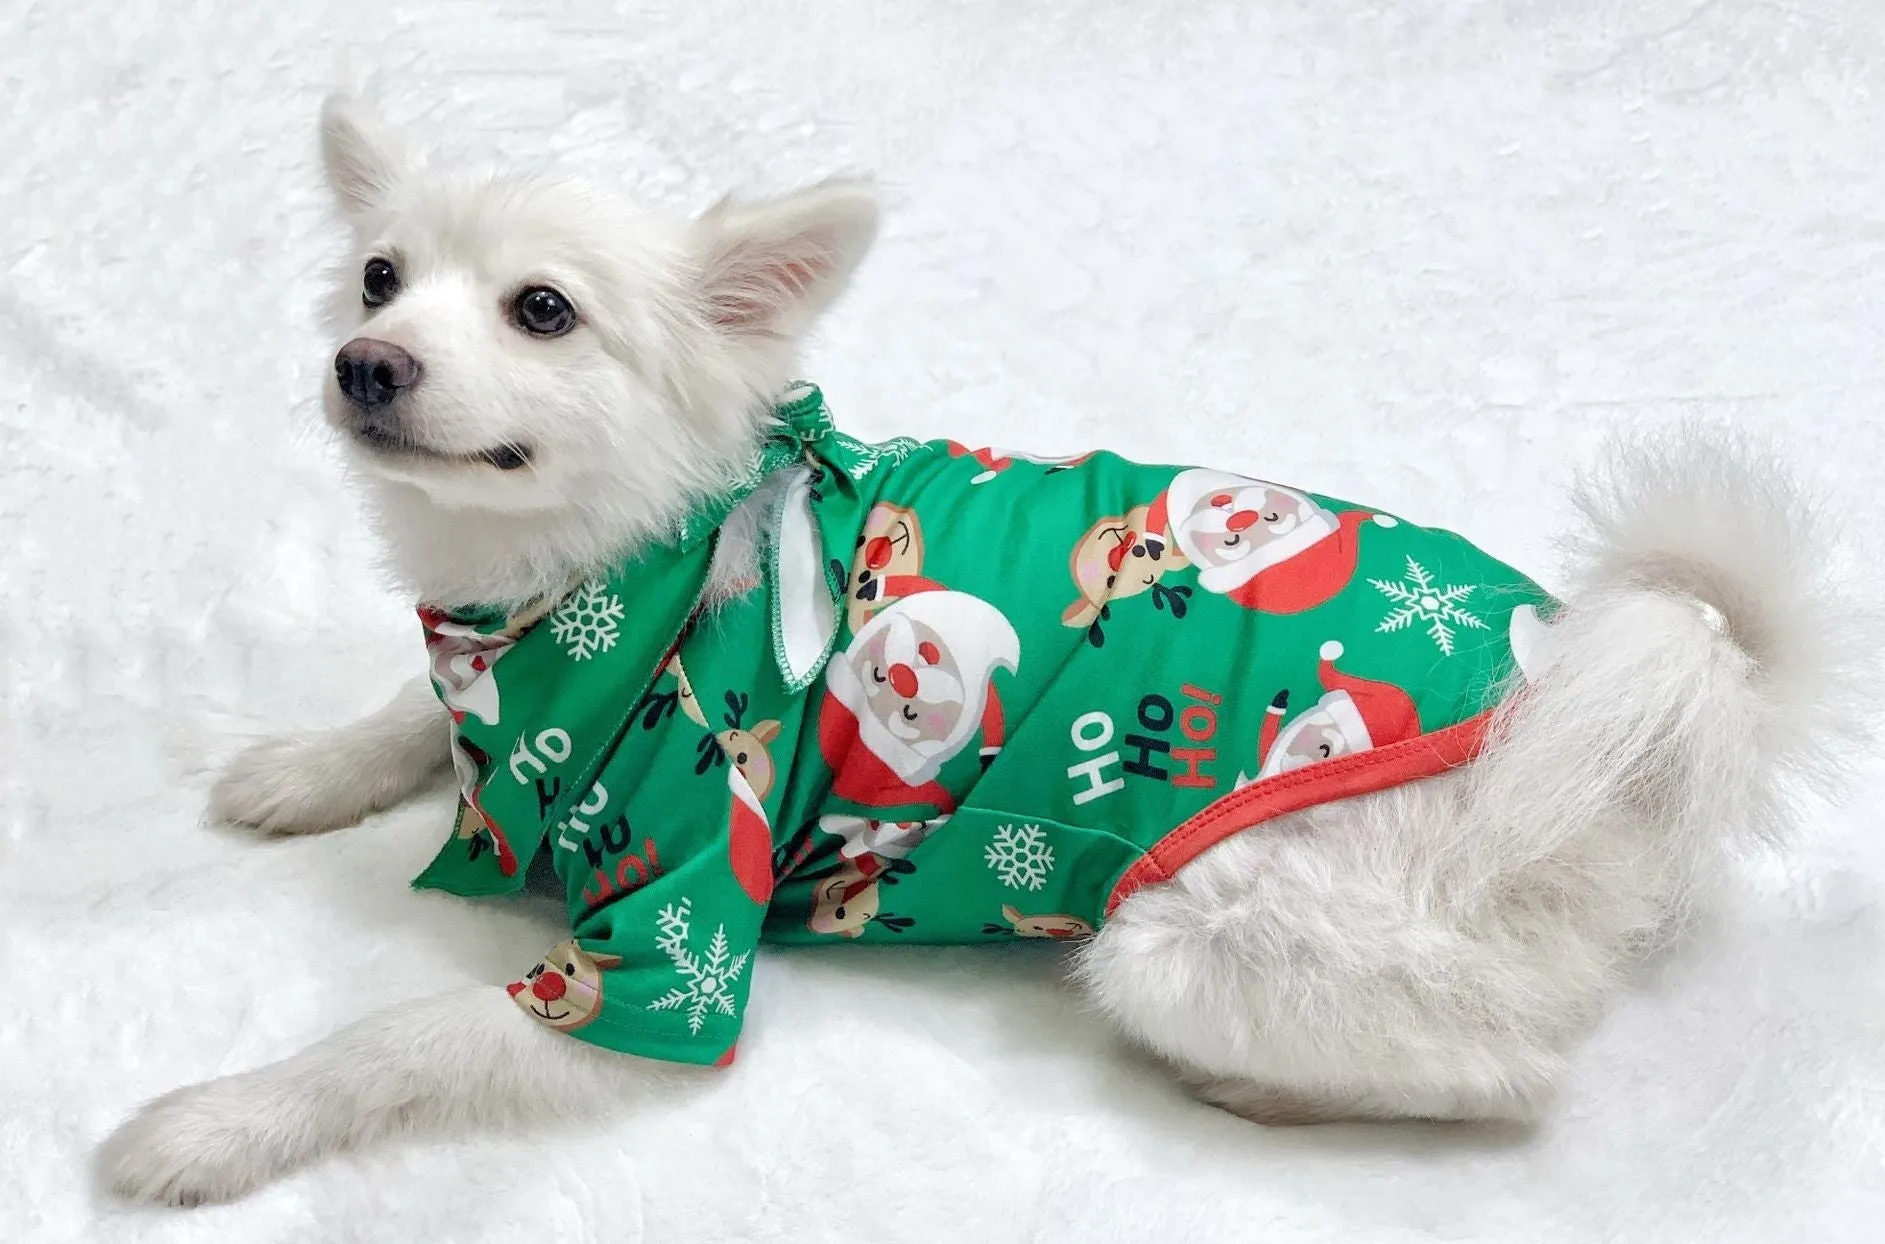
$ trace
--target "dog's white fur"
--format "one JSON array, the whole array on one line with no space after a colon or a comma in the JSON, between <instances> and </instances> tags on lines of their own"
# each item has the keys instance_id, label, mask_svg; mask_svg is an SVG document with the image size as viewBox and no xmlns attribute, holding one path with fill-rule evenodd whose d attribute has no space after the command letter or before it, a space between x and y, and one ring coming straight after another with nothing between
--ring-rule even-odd
<instances>
[{"instance_id":1,"label":"dog's white fur","mask_svg":"<svg viewBox=\"0 0 1885 1244\"><path fill-rule=\"evenodd\" d=\"M1483 757L1442 777L1297 814L1218 844L1168 883L1132 895L1078 957L1078 979L1123 1033L1164 1056L1203 1097L1265 1122L1351 1118L1524 1119L1536 1114L1561 1080L1568 1045L1594 1022L1632 962L1688 925L1733 846L1785 835L1788 789L1825 784L1859 722L1863 628L1832 589L1814 510L1774 462L1693 428L1674 438L1620 445L1578 493L1588 526L1547 674L1503 712ZM875 233L876 203L866 184L834 181L769 203L721 206L692 222L639 212L589 189L533 178L435 175L368 111L333 100L322 124L328 176L357 242L336 283L340 331L395 342L426 369L401 416L414 443L451 455L527 445L529 468L389 457L348 437L348 453L395 569L417 596L444 603L522 601L590 574L732 477L768 420L769 399L789 381L796 339L843 287ZM305 1162L397 1130L499 1124L636 1096L691 1073L597 1050L538 1027L493 986L446 995L365 1019L277 1065L175 1092L145 1107L105 1143L101 1168L124 1195L181 1204L236 1196ZM421 680L356 726L259 744L226 768L211 797L217 816L278 833L336 828L406 796L446 762L444 716ZM507 303L528 284L555 285L582 311L582 325L564 338L533 340L505 320ZM753 570L761 497L729 520L714 590L736 592ZM398 261L403 292L378 313L360 307L360 263L376 254ZM354 416L330 381L325 409L344 436Z\"/></svg>"}]
</instances>

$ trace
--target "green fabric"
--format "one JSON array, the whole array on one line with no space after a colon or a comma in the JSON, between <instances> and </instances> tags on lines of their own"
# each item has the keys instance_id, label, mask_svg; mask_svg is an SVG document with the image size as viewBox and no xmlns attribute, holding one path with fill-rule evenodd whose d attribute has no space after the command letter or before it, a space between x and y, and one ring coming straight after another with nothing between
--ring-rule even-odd
<instances>
[{"instance_id":1,"label":"green fabric","mask_svg":"<svg viewBox=\"0 0 1885 1244\"><path fill-rule=\"evenodd\" d=\"M1204 810L1316 789L1318 762L1366 751L1382 759L1380 783L1437 770L1433 733L1477 719L1511 686L1514 667L1555 605L1536 584L1457 537L1341 501L1213 471L1133 463L1104 452L1048 462L942 442L865 444L834 430L818 391L805 386L780 407L780 428L741 483L699 510L676 535L566 595L505 618L422 609L435 684L453 717L462 799L455 833L415 884L473 896L518 890L533 859L545 856L568 894L572 935L509 988L538 1020L608 1048L691 1063L731 1057L760 941L988 942L1017 936L1078 937L1100 926L1121 883L1147 879L1146 852ZM715 527L751 488L780 473L784 492L761 583L731 603L700 609Z\"/></svg>"}]
</instances>

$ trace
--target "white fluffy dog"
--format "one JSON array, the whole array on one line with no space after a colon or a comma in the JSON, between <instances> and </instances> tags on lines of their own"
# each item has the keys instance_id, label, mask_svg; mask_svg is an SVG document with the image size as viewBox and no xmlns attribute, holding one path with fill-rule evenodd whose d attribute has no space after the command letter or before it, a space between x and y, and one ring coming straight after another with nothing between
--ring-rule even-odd
<instances>
[{"instance_id":1,"label":"white fluffy dog","mask_svg":"<svg viewBox=\"0 0 1885 1244\"><path fill-rule=\"evenodd\" d=\"M1521 1119L1537 1114L1562 1078L1568 1046L1596 1020L1632 962L1686 925L1734 846L1782 837L1793 779L1824 785L1856 724L1860 627L1829 586L1813 509L1770 463L1693 431L1673 439L1623 446L1578 495L1587 522L1548 674L1504 709L1483 756L1441 777L1315 808L1221 842L1168 882L1135 892L1078 956L1077 979L1124 1034L1159 1054L1204 1098L1266 1123L1354 1118ZM672 522L751 454L794 367L797 340L842 289L874 238L879 208L868 184L833 180L769 202L723 204L692 221L638 210L608 195L555 180L439 174L359 104L333 100L322 118L326 172L355 242L336 287L341 380L406 390L369 410L328 380L325 404L397 573L417 597L444 604L522 602L593 572ZM126 1196L184 1204L236 1196L311 1160L405 1129L493 1125L640 1095L683 1071L595 1049L531 1022L496 984L442 995L367 1018L276 1064L175 1092L147 1105L105 1143L104 1178ZM236 757L213 789L215 815L276 834L330 830L397 802L448 764L448 718L422 677L366 720L329 732L270 739ZM737 510L721 534L713 591L750 581L764 492Z\"/></svg>"}]
</instances>

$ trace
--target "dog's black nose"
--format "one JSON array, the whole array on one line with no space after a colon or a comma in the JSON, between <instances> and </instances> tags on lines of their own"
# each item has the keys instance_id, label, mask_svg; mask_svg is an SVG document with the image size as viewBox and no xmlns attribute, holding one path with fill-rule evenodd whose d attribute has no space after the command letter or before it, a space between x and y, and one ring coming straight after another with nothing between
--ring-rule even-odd
<instances>
[{"instance_id":1,"label":"dog's black nose","mask_svg":"<svg viewBox=\"0 0 1885 1244\"><path fill-rule=\"evenodd\" d=\"M355 406L365 412L390 404L400 393L416 384L422 371L419 361L404 348L383 340L357 337L341 348L335 359L335 370L340 392Z\"/></svg>"}]
</instances>

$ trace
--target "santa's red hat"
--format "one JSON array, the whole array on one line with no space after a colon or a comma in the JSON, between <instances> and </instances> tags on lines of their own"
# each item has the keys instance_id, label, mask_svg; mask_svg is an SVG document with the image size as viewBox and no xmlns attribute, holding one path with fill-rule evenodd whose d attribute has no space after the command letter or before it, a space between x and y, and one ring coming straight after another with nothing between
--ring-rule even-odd
<instances>
[{"instance_id":1,"label":"santa's red hat","mask_svg":"<svg viewBox=\"0 0 1885 1244\"><path fill-rule=\"evenodd\" d=\"M1374 749L1417 737L1422 734L1417 709L1409 693L1392 684L1345 675L1335 668L1334 662L1340 659L1345 649L1339 641L1329 640L1320 646L1318 672L1321 683L1329 693L1320 700L1317 707L1327 712L1354 751Z\"/></svg>"},{"instance_id":2,"label":"santa's red hat","mask_svg":"<svg viewBox=\"0 0 1885 1244\"><path fill-rule=\"evenodd\" d=\"M1359 531L1369 521L1384 528L1396 525L1394 517L1349 510L1335 517L1335 529L1315 537L1281 562L1270 556L1270 565L1225 592L1229 598L1252 610L1275 614L1294 614L1314 608L1337 596L1353 579L1359 556ZM1278 544L1294 544L1288 538ZM1291 538L1305 529L1298 527Z\"/></svg>"}]
</instances>

